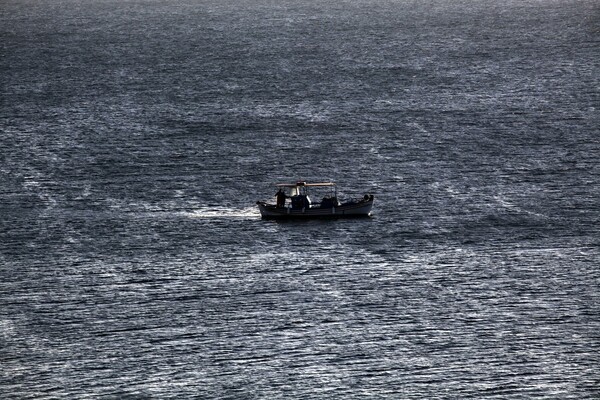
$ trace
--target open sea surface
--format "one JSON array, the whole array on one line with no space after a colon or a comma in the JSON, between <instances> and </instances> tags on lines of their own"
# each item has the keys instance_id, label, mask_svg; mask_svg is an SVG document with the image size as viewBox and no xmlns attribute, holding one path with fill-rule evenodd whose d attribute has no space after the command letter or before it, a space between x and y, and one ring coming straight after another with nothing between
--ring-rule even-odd
<instances>
[{"instance_id":1,"label":"open sea surface","mask_svg":"<svg viewBox=\"0 0 600 400\"><path fill-rule=\"evenodd\" d=\"M533 399L600 399L600 4L594 0L421 0L235 0L2 0L0 8L0 399ZM274 182L336 180L341 198L376 195L372 219L285 222L261 221L255 201L274 198Z\"/></svg>"}]
</instances>

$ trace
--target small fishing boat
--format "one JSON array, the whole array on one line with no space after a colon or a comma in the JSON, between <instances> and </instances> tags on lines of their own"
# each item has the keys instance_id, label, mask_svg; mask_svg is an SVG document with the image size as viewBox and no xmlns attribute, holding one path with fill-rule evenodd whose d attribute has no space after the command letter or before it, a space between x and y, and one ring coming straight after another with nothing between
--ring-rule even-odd
<instances>
[{"instance_id":1,"label":"small fishing boat","mask_svg":"<svg viewBox=\"0 0 600 400\"><path fill-rule=\"evenodd\" d=\"M304 181L293 183L282 183L275 185L279 189L276 195L276 204L271 204L265 201L256 201L263 219L299 219L332 218L367 217L371 215L374 199L373 194L366 194L360 199L351 200L341 203L337 197L337 189L335 183L331 182L317 183L308 183ZM313 201L309 195L326 190L326 192L320 201Z\"/></svg>"}]
</instances>

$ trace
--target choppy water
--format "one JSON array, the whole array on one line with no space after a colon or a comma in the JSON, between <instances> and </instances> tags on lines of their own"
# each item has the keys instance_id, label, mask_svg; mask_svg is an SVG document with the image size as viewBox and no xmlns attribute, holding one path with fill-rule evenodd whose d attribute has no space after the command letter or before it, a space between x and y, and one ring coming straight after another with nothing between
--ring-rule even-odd
<instances>
[{"instance_id":1,"label":"choppy water","mask_svg":"<svg viewBox=\"0 0 600 400\"><path fill-rule=\"evenodd\" d=\"M595 1L333 1L60 1L11 0L0 5L2 103L0 111L0 397L13 399L68 398L362 399L539 398L583 399L600 397L600 113L600 9ZM253 203L274 194L272 183L298 179L338 181L342 196L376 195L374 217L365 221L262 222Z\"/></svg>"}]
</instances>

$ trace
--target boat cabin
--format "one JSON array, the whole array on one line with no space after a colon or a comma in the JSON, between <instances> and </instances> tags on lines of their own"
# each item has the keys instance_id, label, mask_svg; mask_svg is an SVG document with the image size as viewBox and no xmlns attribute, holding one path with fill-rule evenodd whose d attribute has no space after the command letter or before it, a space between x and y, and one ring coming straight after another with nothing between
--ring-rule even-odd
<instances>
[{"instance_id":1,"label":"boat cabin","mask_svg":"<svg viewBox=\"0 0 600 400\"><path fill-rule=\"evenodd\" d=\"M330 182L320 183L307 183L302 181L291 184L284 183L275 185L285 192L285 198L290 200L289 204L294 210L313 208L331 208L340 204L337 198L337 191L335 183ZM313 201L310 196L313 194L323 196L319 201ZM286 207L285 200L278 204L282 207ZM324 194L322 190L317 191L316 188L326 189Z\"/></svg>"}]
</instances>

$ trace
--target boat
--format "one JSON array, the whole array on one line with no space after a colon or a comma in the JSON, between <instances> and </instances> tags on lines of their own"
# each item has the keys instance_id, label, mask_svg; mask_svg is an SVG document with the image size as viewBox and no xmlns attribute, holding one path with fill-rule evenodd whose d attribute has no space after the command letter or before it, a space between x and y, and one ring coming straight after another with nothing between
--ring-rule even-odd
<instances>
[{"instance_id":1,"label":"boat","mask_svg":"<svg viewBox=\"0 0 600 400\"><path fill-rule=\"evenodd\" d=\"M303 181L292 183L281 183L274 185L279 189L276 195L276 205L262 200L256 202L263 219L303 219L326 218L370 217L375 197L371 194L365 194L362 198L349 200L342 203L338 200L336 184L332 182L310 183ZM318 201L313 201L309 195L318 192L322 194L323 189L327 193Z\"/></svg>"}]
</instances>

